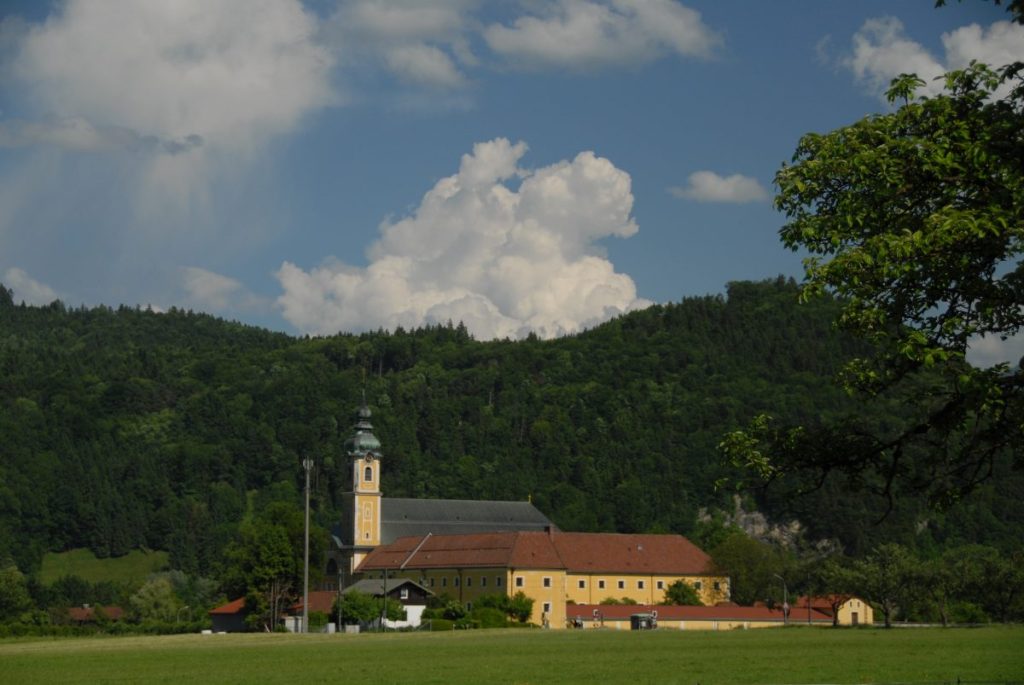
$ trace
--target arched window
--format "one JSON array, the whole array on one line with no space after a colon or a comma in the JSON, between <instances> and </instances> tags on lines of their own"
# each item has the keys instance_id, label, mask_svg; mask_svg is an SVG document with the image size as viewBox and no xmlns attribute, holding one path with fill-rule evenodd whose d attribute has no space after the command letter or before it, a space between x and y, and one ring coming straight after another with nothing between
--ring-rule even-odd
<instances>
[{"instance_id":1,"label":"arched window","mask_svg":"<svg viewBox=\"0 0 1024 685\"><path fill-rule=\"evenodd\" d=\"M366 466L364 472L364 481L368 482L373 480L373 470L371 466Z\"/></svg>"}]
</instances>

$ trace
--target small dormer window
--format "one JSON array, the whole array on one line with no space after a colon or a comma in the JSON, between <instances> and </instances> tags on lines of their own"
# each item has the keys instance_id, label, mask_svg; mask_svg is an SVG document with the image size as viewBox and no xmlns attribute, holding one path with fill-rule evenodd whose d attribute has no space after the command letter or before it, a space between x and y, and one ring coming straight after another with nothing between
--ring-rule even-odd
<instances>
[{"instance_id":1,"label":"small dormer window","mask_svg":"<svg viewBox=\"0 0 1024 685\"><path fill-rule=\"evenodd\" d=\"M364 472L364 481L369 482L373 480L373 470L371 466L366 466Z\"/></svg>"}]
</instances>

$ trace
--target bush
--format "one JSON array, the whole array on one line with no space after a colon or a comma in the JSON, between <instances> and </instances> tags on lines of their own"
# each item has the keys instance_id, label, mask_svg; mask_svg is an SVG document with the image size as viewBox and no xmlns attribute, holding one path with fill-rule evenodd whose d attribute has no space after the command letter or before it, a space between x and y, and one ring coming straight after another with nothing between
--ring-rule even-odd
<instances>
[{"instance_id":1,"label":"bush","mask_svg":"<svg viewBox=\"0 0 1024 685\"><path fill-rule=\"evenodd\" d=\"M457 600L452 599L446 603L443 610L443 617L446 619L456 621L465 617L467 612L465 606Z\"/></svg>"},{"instance_id":2,"label":"bush","mask_svg":"<svg viewBox=\"0 0 1024 685\"><path fill-rule=\"evenodd\" d=\"M508 622L505 613L499 609L491 607L474 607L469 617L478 623L480 628L499 628L504 627Z\"/></svg>"},{"instance_id":3,"label":"bush","mask_svg":"<svg viewBox=\"0 0 1024 685\"><path fill-rule=\"evenodd\" d=\"M308 616L310 632L316 632L324 628L330 620L326 613L317 611L311 611Z\"/></svg>"},{"instance_id":4,"label":"bush","mask_svg":"<svg viewBox=\"0 0 1024 685\"><path fill-rule=\"evenodd\" d=\"M968 602L958 602L951 605L949 609L950 619L952 623L988 623L992 620L985 611L975 604Z\"/></svg>"}]
</instances>

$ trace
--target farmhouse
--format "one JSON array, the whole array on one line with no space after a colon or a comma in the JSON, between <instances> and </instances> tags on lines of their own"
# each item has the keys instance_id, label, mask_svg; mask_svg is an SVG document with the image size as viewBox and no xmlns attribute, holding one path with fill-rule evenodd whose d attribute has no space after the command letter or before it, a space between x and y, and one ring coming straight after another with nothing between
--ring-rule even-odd
<instances>
[{"instance_id":1,"label":"farmhouse","mask_svg":"<svg viewBox=\"0 0 1024 685\"><path fill-rule=\"evenodd\" d=\"M567 627L566 602L597 603L606 598L627 599L652 605L663 600L665 590L679 579L692 585L706 605L729 599L729 578L712 573L709 556L682 536L561 532L529 502L393 499L383 498L380 490L381 444L373 434L370 409L361 407L353 436L344 445L351 468L351 489L343 494L343 517L333 536L335 545L328 562L327 574L345 588L358 578L408 578L439 595L449 594L470 606L481 595L497 593L512 595L520 591L534 599L533 622L555 628Z\"/></svg>"},{"instance_id":2,"label":"farmhouse","mask_svg":"<svg viewBox=\"0 0 1024 685\"><path fill-rule=\"evenodd\" d=\"M391 578L385 580L364 579L344 589L344 593L359 592L377 598L387 597L402 604L406 614L405 620L385 620L385 626L390 629L419 626L429 597L433 594L428 589L409 579ZM335 591L318 590L309 592L309 611L322 613L332 617L339 594ZM288 629L294 632L301 631L301 617L303 613L303 602L301 598L289 608L288 619L285 624ZM379 621L373 625L379 627Z\"/></svg>"},{"instance_id":3,"label":"farmhouse","mask_svg":"<svg viewBox=\"0 0 1024 685\"><path fill-rule=\"evenodd\" d=\"M811 597L803 596L797 599L790 615L798 620L809 611L825 614L833 624L845 626L870 625L874 622L873 608L867 602L860 598L849 594L833 594L829 595Z\"/></svg>"}]
</instances>

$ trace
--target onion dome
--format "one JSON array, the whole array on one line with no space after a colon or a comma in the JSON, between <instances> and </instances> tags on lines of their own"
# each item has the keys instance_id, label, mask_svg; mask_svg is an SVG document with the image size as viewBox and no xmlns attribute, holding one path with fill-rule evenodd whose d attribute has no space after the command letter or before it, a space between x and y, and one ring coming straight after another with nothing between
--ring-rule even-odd
<instances>
[{"instance_id":1,"label":"onion dome","mask_svg":"<svg viewBox=\"0 0 1024 685\"><path fill-rule=\"evenodd\" d=\"M345 450L349 456L363 456L368 455L379 457L381 445L379 441L373 433L373 428L370 422L371 414L370 408L363 403L358 412L358 420L354 428L354 433L345 443Z\"/></svg>"}]
</instances>

